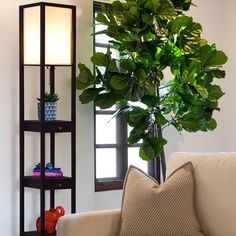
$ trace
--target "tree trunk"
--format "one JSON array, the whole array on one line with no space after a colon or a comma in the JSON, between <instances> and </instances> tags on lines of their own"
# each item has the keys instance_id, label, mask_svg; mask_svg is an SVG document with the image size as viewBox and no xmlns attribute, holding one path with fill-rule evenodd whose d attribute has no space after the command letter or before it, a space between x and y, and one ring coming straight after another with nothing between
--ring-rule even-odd
<instances>
[{"instance_id":1,"label":"tree trunk","mask_svg":"<svg viewBox=\"0 0 236 236\"><path fill-rule=\"evenodd\" d=\"M165 182L166 178L166 162L164 148L162 145L160 156L159 155L160 161L160 168L162 172L162 181ZM161 125L157 125L158 131L157 129L158 134L158 138L163 138L162 130L161 127L162 129Z\"/></svg>"},{"instance_id":2,"label":"tree trunk","mask_svg":"<svg viewBox=\"0 0 236 236\"><path fill-rule=\"evenodd\" d=\"M166 161L165 156L164 147L162 146L160 154L160 156L156 158L155 163L155 177L158 181L159 183L164 182L165 182L166 178ZM158 138L163 138L162 129L161 125L159 124L155 124L154 127L154 135ZM159 97L160 97L159 86L157 86L156 89L156 96Z\"/></svg>"}]
</instances>

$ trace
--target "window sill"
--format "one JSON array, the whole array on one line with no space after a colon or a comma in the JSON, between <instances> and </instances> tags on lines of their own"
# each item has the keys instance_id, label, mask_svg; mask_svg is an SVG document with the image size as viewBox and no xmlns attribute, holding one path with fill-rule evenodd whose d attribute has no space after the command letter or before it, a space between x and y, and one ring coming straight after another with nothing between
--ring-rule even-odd
<instances>
[{"instance_id":1,"label":"window sill","mask_svg":"<svg viewBox=\"0 0 236 236\"><path fill-rule=\"evenodd\" d=\"M111 181L109 182L96 182L95 187L95 192L105 191L114 190L121 190L123 187L123 181Z\"/></svg>"}]
</instances>

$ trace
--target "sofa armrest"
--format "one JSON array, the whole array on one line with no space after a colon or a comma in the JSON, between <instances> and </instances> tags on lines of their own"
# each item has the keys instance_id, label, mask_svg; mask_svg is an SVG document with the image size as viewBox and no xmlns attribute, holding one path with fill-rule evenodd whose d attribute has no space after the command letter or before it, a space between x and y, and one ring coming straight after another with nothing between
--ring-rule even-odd
<instances>
[{"instance_id":1,"label":"sofa armrest","mask_svg":"<svg viewBox=\"0 0 236 236\"><path fill-rule=\"evenodd\" d=\"M108 211L92 212L75 214L67 215L60 218L57 224L57 236L115 236L117 232L118 227L120 218L120 210L110 210Z\"/></svg>"}]
</instances>

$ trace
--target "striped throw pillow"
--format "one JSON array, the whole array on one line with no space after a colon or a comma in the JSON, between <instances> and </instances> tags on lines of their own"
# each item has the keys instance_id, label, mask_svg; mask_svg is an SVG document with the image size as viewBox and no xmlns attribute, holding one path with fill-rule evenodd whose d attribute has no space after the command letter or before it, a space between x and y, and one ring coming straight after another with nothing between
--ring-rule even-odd
<instances>
[{"instance_id":1,"label":"striped throw pillow","mask_svg":"<svg viewBox=\"0 0 236 236\"><path fill-rule=\"evenodd\" d=\"M191 162L188 162L173 172L166 182L160 185L156 180L134 166L130 166L125 179L123 198L121 216L121 221L118 234L120 236L201 236L205 235L201 231L200 226L197 220L194 203L194 184L193 167Z\"/></svg>"}]
</instances>

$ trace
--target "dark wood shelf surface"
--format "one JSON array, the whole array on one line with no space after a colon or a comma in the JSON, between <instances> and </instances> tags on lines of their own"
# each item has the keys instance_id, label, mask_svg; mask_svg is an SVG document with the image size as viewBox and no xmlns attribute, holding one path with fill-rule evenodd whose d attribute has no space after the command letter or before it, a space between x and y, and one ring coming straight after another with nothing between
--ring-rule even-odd
<instances>
[{"instance_id":1,"label":"dark wood shelf surface","mask_svg":"<svg viewBox=\"0 0 236 236\"><path fill-rule=\"evenodd\" d=\"M53 133L72 132L73 128L73 122L69 121L55 120L57 121L46 121L42 124L39 120L26 120L22 122L22 126L25 132L26 131L36 132Z\"/></svg>"},{"instance_id":2,"label":"dark wood shelf surface","mask_svg":"<svg viewBox=\"0 0 236 236\"><path fill-rule=\"evenodd\" d=\"M51 190L70 189L73 187L73 179L70 177L45 177L45 179L44 179L40 177L30 176L26 176L22 178L23 182L23 186L26 187L38 189Z\"/></svg>"},{"instance_id":3,"label":"dark wood shelf surface","mask_svg":"<svg viewBox=\"0 0 236 236\"><path fill-rule=\"evenodd\" d=\"M69 68L73 66L69 64L52 64L54 65L50 64L45 64L45 67L51 67L49 66L60 67L69 67ZM38 64L23 64L24 67L39 67L42 65Z\"/></svg>"},{"instance_id":4,"label":"dark wood shelf surface","mask_svg":"<svg viewBox=\"0 0 236 236\"><path fill-rule=\"evenodd\" d=\"M25 232L22 234L20 235L23 236L56 236L56 233L50 234L49 234L45 232L41 233L42 232L32 231L28 231L30 232Z\"/></svg>"}]
</instances>

